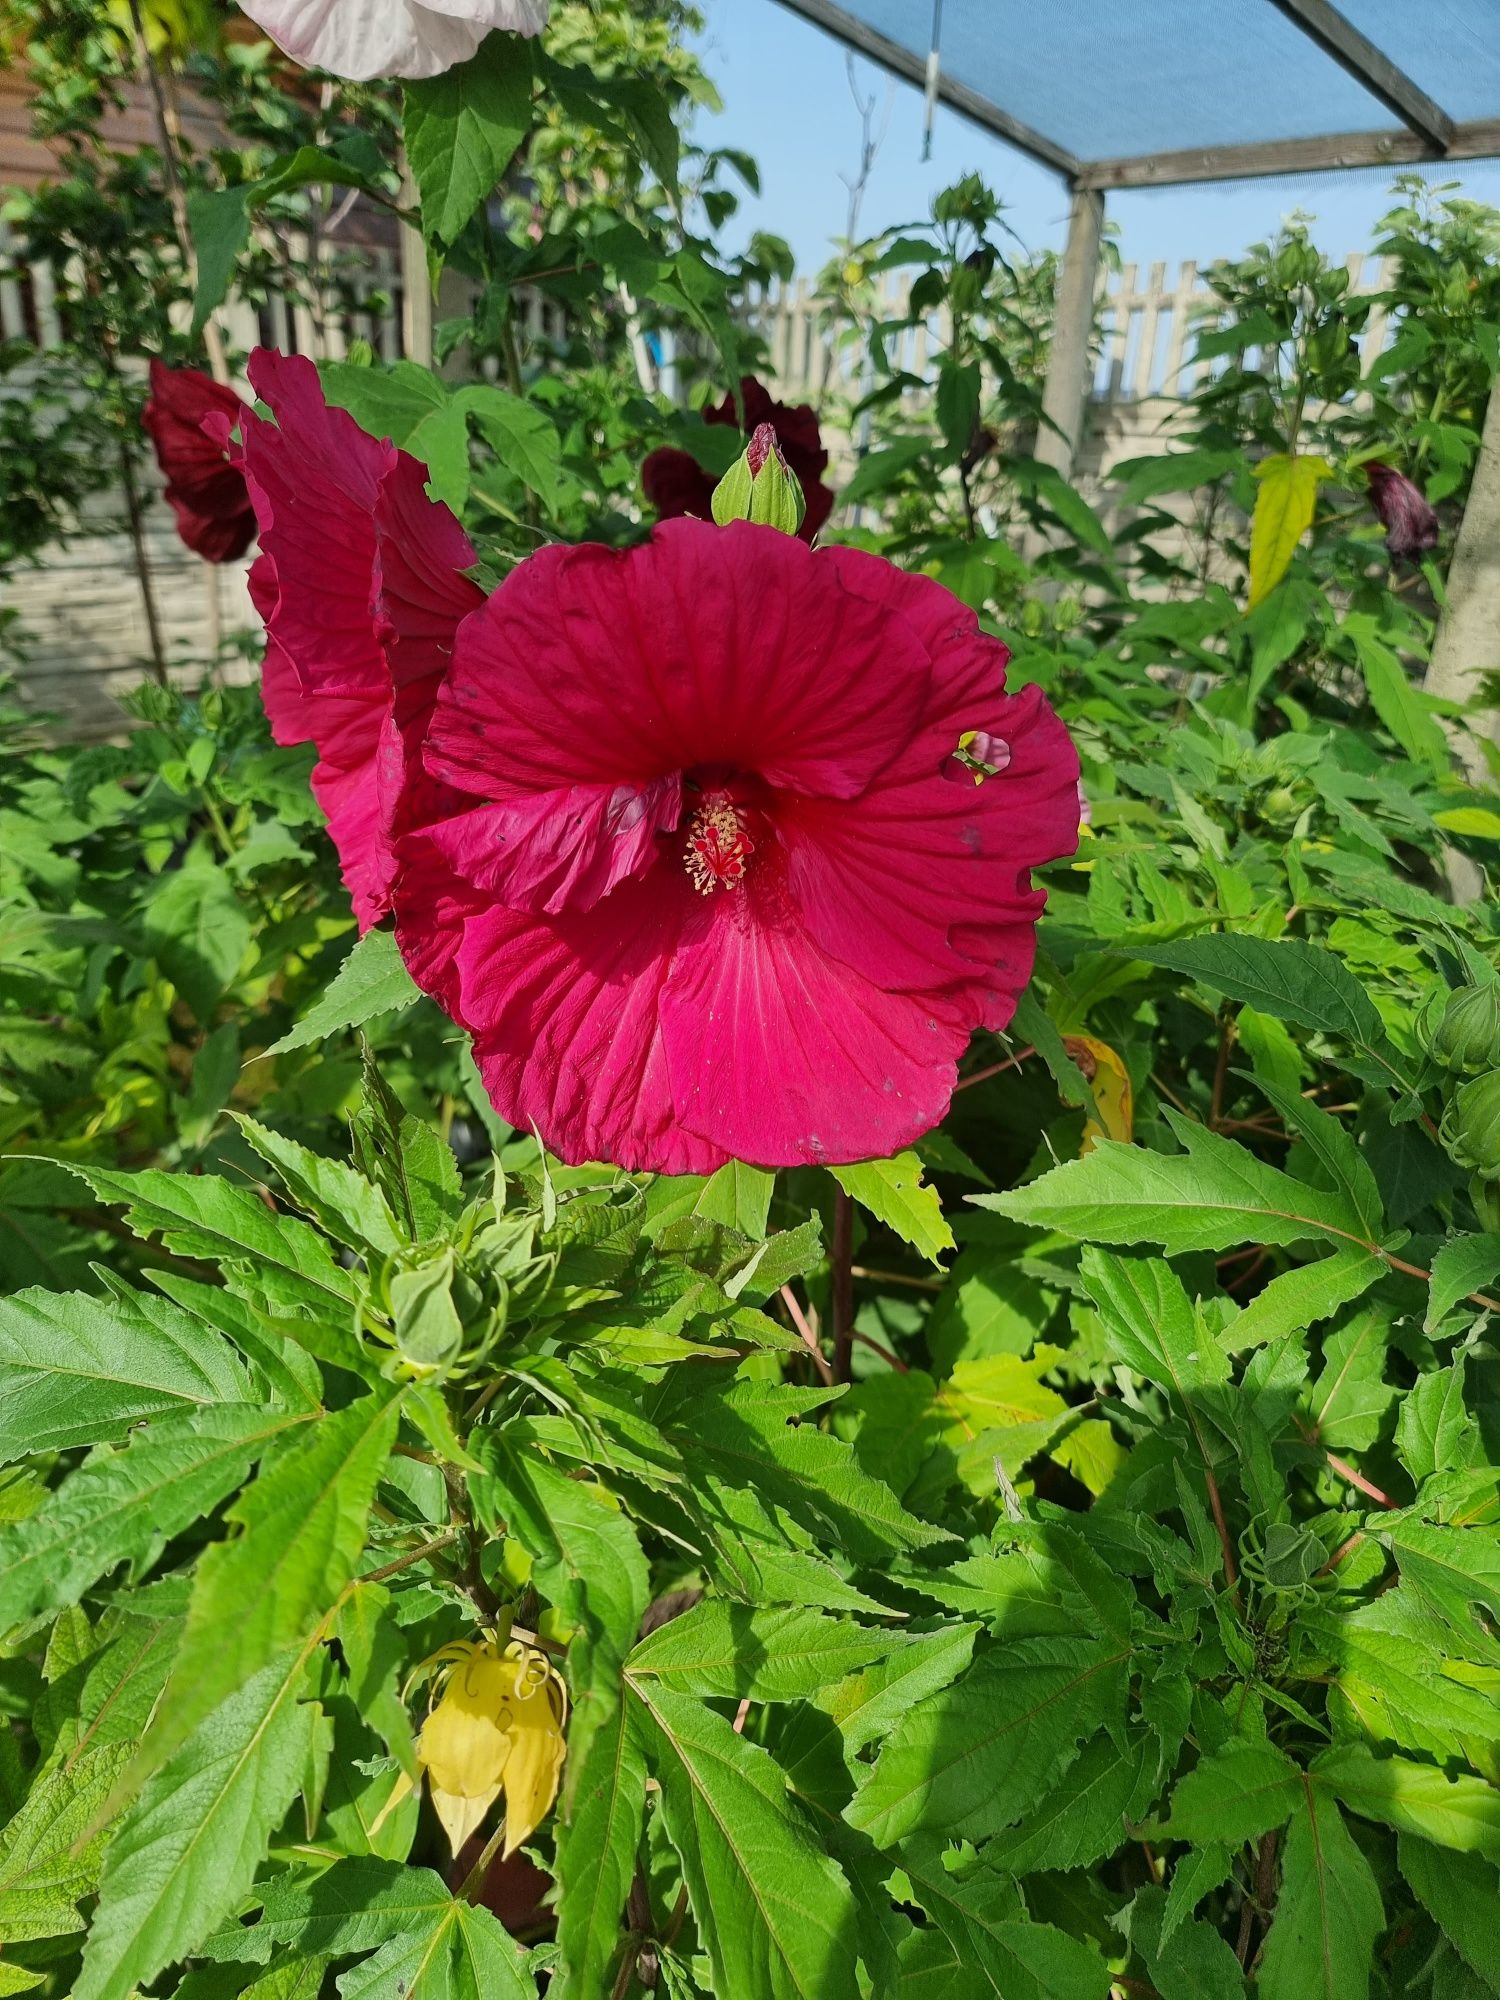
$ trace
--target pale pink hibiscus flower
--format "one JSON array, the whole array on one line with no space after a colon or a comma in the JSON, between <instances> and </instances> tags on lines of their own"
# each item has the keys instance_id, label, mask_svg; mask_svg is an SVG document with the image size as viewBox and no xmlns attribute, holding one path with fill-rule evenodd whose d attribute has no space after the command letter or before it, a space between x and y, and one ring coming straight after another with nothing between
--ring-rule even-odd
<instances>
[{"instance_id":1,"label":"pale pink hibiscus flower","mask_svg":"<svg viewBox=\"0 0 1500 2000\"><path fill-rule=\"evenodd\" d=\"M419 0L242 0L243 11L297 62L353 80L432 77L472 58L488 32L499 29L535 37L545 26L551 0Z\"/></svg>"}]
</instances>

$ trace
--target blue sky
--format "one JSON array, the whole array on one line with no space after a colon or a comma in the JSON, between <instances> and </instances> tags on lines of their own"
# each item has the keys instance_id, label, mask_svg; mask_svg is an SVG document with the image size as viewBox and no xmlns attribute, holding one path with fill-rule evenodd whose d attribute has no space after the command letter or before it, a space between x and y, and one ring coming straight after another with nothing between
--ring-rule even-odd
<instances>
[{"instance_id":1,"label":"blue sky","mask_svg":"<svg viewBox=\"0 0 1500 2000\"><path fill-rule=\"evenodd\" d=\"M725 101L722 115L701 117L695 135L701 143L744 147L760 160L762 196L746 199L726 233L729 248L759 227L790 241L802 272L814 273L845 226L849 192L839 177L856 169L860 132L840 45L773 0L697 0L707 22L700 52ZM1274 231L1280 218L1298 207L1316 216L1315 236L1335 256L1369 248L1373 223L1388 205L1389 169L1111 194L1108 210L1126 261L1212 261ZM1009 223L1028 246L1061 245L1066 218L1067 197L1059 178L940 105L930 163L921 160L923 106L917 89L897 83L887 135L864 198L862 235L924 215L931 195L969 169L978 169L1007 203ZM1429 170L1431 179L1462 181L1465 193L1500 205L1500 161ZM861 90L879 97L877 117L883 119L887 86L883 72L862 59L856 64Z\"/></svg>"}]
</instances>

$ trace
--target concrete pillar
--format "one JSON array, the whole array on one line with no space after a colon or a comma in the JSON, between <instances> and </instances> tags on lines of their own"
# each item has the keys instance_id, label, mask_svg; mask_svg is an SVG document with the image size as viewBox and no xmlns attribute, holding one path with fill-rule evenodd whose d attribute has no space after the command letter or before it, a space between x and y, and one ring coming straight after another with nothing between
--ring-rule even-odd
<instances>
[{"instance_id":1,"label":"concrete pillar","mask_svg":"<svg viewBox=\"0 0 1500 2000\"><path fill-rule=\"evenodd\" d=\"M1427 691L1459 703L1472 701L1484 676L1500 674L1500 386L1491 395L1479 453L1447 581L1446 606L1440 618L1425 682ZM1494 782L1480 748L1466 728L1451 732L1457 757L1473 783L1490 787ZM1450 881L1458 901L1474 901L1482 891L1482 878L1470 860L1456 854L1450 857ZM1496 718L1492 712L1474 719L1485 732L1494 738Z\"/></svg>"},{"instance_id":2,"label":"concrete pillar","mask_svg":"<svg viewBox=\"0 0 1500 2000\"><path fill-rule=\"evenodd\" d=\"M1052 422L1040 428L1035 457L1069 479L1081 436L1090 386L1089 369L1105 202L1102 190L1074 189L1058 286L1048 371L1043 394L1043 412Z\"/></svg>"}]
</instances>

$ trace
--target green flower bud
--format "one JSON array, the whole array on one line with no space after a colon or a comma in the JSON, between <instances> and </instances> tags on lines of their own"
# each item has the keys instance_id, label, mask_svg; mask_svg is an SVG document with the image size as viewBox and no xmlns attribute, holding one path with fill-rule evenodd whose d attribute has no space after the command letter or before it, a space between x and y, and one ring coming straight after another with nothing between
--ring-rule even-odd
<instances>
[{"instance_id":1,"label":"green flower bud","mask_svg":"<svg viewBox=\"0 0 1500 2000\"><path fill-rule=\"evenodd\" d=\"M1500 1181L1500 1068L1459 1086L1445 1113L1442 1126L1442 1138L1453 1158L1485 1181Z\"/></svg>"},{"instance_id":2,"label":"green flower bud","mask_svg":"<svg viewBox=\"0 0 1500 2000\"><path fill-rule=\"evenodd\" d=\"M719 482L712 496L712 517L721 527L735 520L749 520L794 535L799 531L806 511L802 487L782 453L773 426L764 423L756 429L745 451Z\"/></svg>"},{"instance_id":3,"label":"green flower bud","mask_svg":"<svg viewBox=\"0 0 1500 2000\"><path fill-rule=\"evenodd\" d=\"M464 1336L464 1328L452 1295L456 1273L451 1249L445 1249L410 1268L393 1270L389 1285L399 1376L420 1382L443 1379L458 1359Z\"/></svg>"},{"instance_id":4,"label":"green flower bud","mask_svg":"<svg viewBox=\"0 0 1500 2000\"><path fill-rule=\"evenodd\" d=\"M1500 983L1494 982L1460 988L1450 995L1429 1045L1431 1053L1443 1065L1465 1072L1481 1071L1500 1062Z\"/></svg>"}]
</instances>

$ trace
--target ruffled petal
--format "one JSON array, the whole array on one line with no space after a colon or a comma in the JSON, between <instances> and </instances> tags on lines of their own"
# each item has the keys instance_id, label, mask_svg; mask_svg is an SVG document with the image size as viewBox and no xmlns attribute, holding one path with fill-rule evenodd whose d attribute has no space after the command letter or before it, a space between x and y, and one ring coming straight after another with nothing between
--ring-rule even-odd
<instances>
[{"instance_id":1,"label":"ruffled petal","mask_svg":"<svg viewBox=\"0 0 1500 2000\"><path fill-rule=\"evenodd\" d=\"M589 909L628 877L642 873L659 859L661 835L676 828L682 814L682 786L676 774L644 786L584 786L520 795L508 803L457 811L426 829L434 844L460 876L520 910L557 914L566 909ZM468 803L463 794L449 794L461 806Z\"/></svg>"},{"instance_id":2,"label":"ruffled petal","mask_svg":"<svg viewBox=\"0 0 1500 2000\"><path fill-rule=\"evenodd\" d=\"M413 979L471 1034L480 1074L500 1115L520 1130L539 1129L548 1147L570 1164L607 1159L631 1171L707 1172L723 1163L723 1151L680 1126L668 1082L659 1017L659 997L680 938L703 913L681 871L665 864L624 883L593 910L552 918L510 910L454 876L424 835L402 842L402 866L396 889L397 937Z\"/></svg>"},{"instance_id":3,"label":"ruffled petal","mask_svg":"<svg viewBox=\"0 0 1500 2000\"><path fill-rule=\"evenodd\" d=\"M672 1096L684 1129L712 1145L717 1163L736 1158L765 1168L859 1161L894 1153L937 1123L948 1106L967 1032L944 1006L924 996L891 994L827 955L788 911L775 885L762 876L743 890L713 897L706 923L685 935L660 1004Z\"/></svg>"},{"instance_id":4,"label":"ruffled petal","mask_svg":"<svg viewBox=\"0 0 1500 2000\"><path fill-rule=\"evenodd\" d=\"M548 0L247 0L243 10L292 58L305 66L321 68L354 81L383 77L428 78L472 57L489 31L501 29L528 35L540 34L548 14Z\"/></svg>"},{"instance_id":5,"label":"ruffled petal","mask_svg":"<svg viewBox=\"0 0 1500 2000\"><path fill-rule=\"evenodd\" d=\"M439 817L455 803L424 777L418 751L438 682L452 655L457 626L484 596L462 573L476 556L452 513L426 496L426 469L408 455L365 435L342 410L327 408L312 363L261 351L251 359L250 378L279 421L275 425L246 413L243 452L246 481L261 523L262 552L251 574L251 592L269 634L262 693L279 742L313 741L320 752L312 787L325 811L362 930L387 913L394 868L391 839L413 784L422 796L414 809L423 818Z\"/></svg>"},{"instance_id":6,"label":"ruffled petal","mask_svg":"<svg viewBox=\"0 0 1500 2000\"><path fill-rule=\"evenodd\" d=\"M456 786L487 798L578 784L645 784L676 771L729 767L803 793L848 799L866 788L905 747L926 700L931 660L914 629L890 618L883 606L845 588L835 563L775 529L738 522L725 529L683 519L659 526L648 545L621 552L591 545L545 549L517 568L464 630L453 669L439 696L429 737L427 767Z\"/></svg>"}]
</instances>

